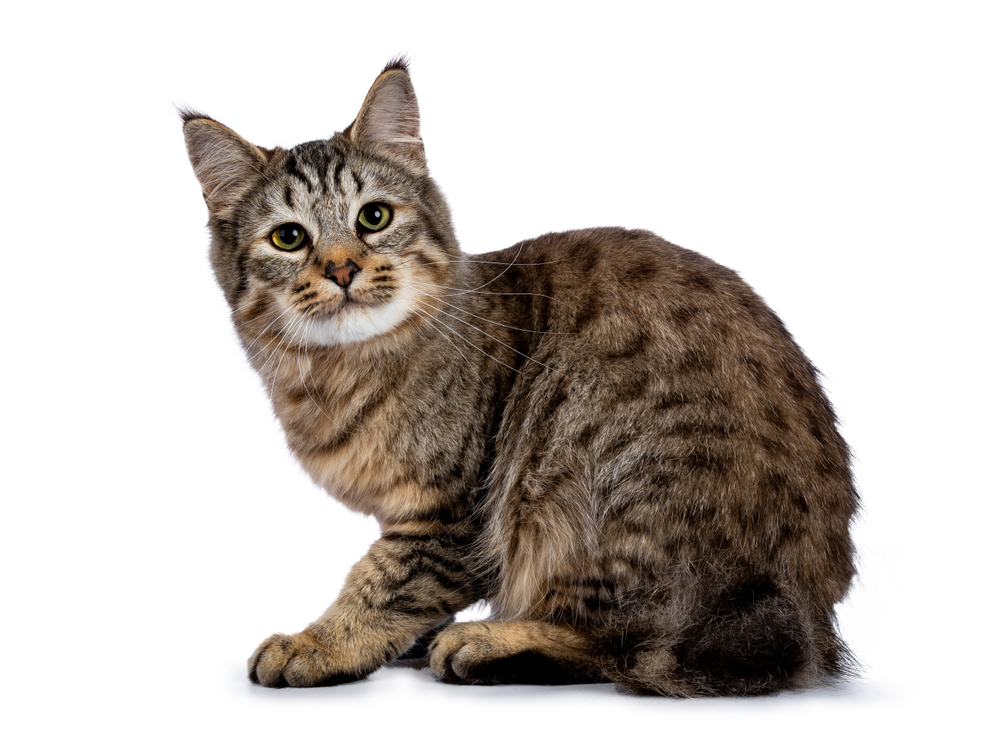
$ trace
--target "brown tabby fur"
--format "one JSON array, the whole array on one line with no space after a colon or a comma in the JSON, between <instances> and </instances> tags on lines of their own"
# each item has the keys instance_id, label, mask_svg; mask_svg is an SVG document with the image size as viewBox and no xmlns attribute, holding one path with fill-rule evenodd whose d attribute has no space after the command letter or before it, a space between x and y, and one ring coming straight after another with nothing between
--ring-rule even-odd
<instances>
[{"instance_id":1,"label":"brown tabby fur","mask_svg":"<svg viewBox=\"0 0 1000 750\"><path fill-rule=\"evenodd\" d=\"M248 358L260 374L294 454L317 483L351 508L377 517L382 532L327 612L301 633L267 638L249 660L249 679L270 687L327 685L361 678L388 662L429 649L430 668L442 680L472 683L612 680L633 691L677 696L758 694L813 685L842 671L849 658L836 633L833 612L854 576L848 526L857 505L846 446L811 365L771 310L734 272L644 231L607 228L546 235L495 253L468 257L459 250L444 199L426 170L415 95L404 63L395 60L377 78L355 122L341 134L286 150L257 148L209 117L183 112L188 152L210 208L211 260ZM310 238L300 250L280 251L268 240L277 225L298 222ZM392 207L392 220L382 231L366 232L357 221L361 207L376 200ZM453 624L454 613L481 599L492 605L490 621Z\"/></svg>"}]
</instances>

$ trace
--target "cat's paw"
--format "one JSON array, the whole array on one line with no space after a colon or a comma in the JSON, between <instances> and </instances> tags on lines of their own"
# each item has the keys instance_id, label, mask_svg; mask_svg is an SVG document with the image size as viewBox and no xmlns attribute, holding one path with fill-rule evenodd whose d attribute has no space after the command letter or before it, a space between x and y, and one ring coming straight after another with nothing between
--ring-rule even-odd
<instances>
[{"instance_id":1,"label":"cat's paw","mask_svg":"<svg viewBox=\"0 0 1000 750\"><path fill-rule=\"evenodd\" d=\"M332 653L323 647L311 636L305 632L294 635L276 634L266 639L256 650L248 661L248 677L254 683L273 688L290 687L313 687L334 685L361 679L366 675L351 669Z\"/></svg>"},{"instance_id":2,"label":"cat's paw","mask_svg":"<svg viewBox=\"0 0 1000 750\"><path fill-rule=\"evenodd\" d=\"M592 653L592 644L586 636L564 627L538 622L480 622L455 623L444 629L436 638L430 647L430 668L441 681L456 683L488 685L509 684L534 684L557 685L605 680Z\"/></svg>"},{"instance_id":3,"label":"cat's paw","mask_svg":"<svg viewBox=\"0 0 1000 750\"><path fill-rule=\"evenodd\" d=\"M453 624L443 630L435 639L429 649L431 670L437 678L447 682L464 683L479 682L477 673L483 665L493 661L497 656L492 638L489 633L488 624L483 622L466 622Z\"/></svg>"}]
</instances>

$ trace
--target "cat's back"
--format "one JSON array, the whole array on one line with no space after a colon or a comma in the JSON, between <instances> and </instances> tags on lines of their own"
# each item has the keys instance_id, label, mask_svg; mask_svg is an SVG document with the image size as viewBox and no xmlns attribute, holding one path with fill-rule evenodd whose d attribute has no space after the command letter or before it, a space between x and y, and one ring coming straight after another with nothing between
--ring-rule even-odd
<instances>
[{"instance_id":1,"label":"cat's back","mask_svg":"<svg viewBox=\"0 0 1000 750\"><path fill-rule=\"evenodd\" d=\"M649 231L609 227L546 234L497 252L475 257L480 264L476 281L490 291L520 294L520 313L529 317L528 330L544 334L531 343L544 351L589 346L591 358L614 359L645 355L686 359L695 369L714 370L728 359L761 347L784 357L789 365L804 359L778 317L736 273L702 255L673 244ZM557 339L547 335L556 333L565 336Z\"/></svg>"},{"instance_id":2,"label":"cat's back","mask_svg":"<svg viewBox=\"0 0 1000 750\"><path fill-rule=\"evenodd\" d=\"M558 568L558 555L577 561L561 575L580 577L612 568L628 554L673 565L680 561L710 560L721 567L786 572L824 607L842 598L853 573L848 526L856 501L849 469L849 455L814 369L773 312L735 272L646 231L604 228L545 235L480 258L478 281L507 307L502 319L518 330L525 357L512 386L500 436L497 473L505 482L494 489L500 513L493 535L498 548L514 535L532 570L507 580L531 581L539 558ZM560 549L555 539L584 539L579 530L593 530L584 547L595 554ZM524 603L542 594L512 586L504 597Z\"/></svg>"}]
</instances>

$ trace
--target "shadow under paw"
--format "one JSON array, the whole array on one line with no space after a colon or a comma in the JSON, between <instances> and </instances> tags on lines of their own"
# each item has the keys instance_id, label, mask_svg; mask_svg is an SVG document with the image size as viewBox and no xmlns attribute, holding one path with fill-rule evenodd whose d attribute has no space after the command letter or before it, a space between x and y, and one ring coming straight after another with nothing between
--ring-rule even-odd
<instances>
[{"instance_id":1,"label":"shadow under paw","mask_svg":"<svg viewBox=\"0 0 1000 750\"><path fill-rule=\"evenodd\" d=\"M579 683L583 680L572 671L558 664L545 655L530 651L526 651L491 659L463 659L457 664L450 659L443 681L459 684L499 685L506 684L549 685L563 685Z\"/></svg>"}]
</instances>

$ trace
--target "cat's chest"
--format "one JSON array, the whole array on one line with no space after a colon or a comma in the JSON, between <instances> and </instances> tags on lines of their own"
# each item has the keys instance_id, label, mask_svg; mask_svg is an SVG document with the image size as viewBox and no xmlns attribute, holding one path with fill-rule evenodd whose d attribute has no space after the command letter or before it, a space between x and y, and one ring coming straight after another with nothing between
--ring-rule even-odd
<instances>
[{"instance_id":1,"label":"cat's chest","mask_svg":"<svg viewBox=\"0 0 1000 750\"><path fill-rule=\"evenodd\" d=\"M330 494L354 510L384 519L421 511L435 503L413 478L418 471L412 457L399 447L409 441L402 433L409 429L410 422L405 418L406 402L390 385L364 371L353 371L349 368L305 362L281 378L282 387L275 389L272 395L275 411L284 428L290 449L313 480Z\"/></svg>"}]
</instances>

